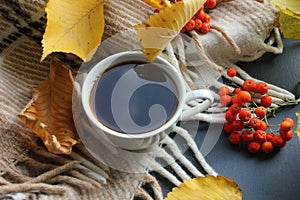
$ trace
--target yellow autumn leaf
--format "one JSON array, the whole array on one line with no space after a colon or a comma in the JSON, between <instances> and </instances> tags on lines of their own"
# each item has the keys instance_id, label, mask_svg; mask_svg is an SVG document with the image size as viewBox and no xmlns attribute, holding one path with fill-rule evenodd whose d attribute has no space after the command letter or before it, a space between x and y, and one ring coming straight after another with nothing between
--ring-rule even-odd
<instances>
[{"instance_id":1,"label":"yellow autumn leaf","mask_svg":"<svg viewBox=\"0 0 300 200\"><path fill-rule=\"evenodd\" d=\"M172 192L168 193L167 197L163 200L205 200L209 199L224 200L242 200L242 194L241 190L235 182L228 178L220 176L215 177L209 175L205 177L200 177L186 180L178 187L172 189Z\"/></svg>"},{"instance_id":2,"label":"yellow autumn leaf","mask_svg":"<svg viewBox=\"0 0 300 200\"><path fill-rule=\"evenodd\" d=\"M141 44L144 49L144 53L148 61L152 62L173 39L178 35L180 31L185 25L196 13L205 2L207 0L184 0L183 2L177 3L173 3L169 6L159 12L152 15L144 22L136 26L135 27L139 36L141 40Z\"/></svg>"},{"instance_id":3,"label":"yellow autumn leaf","mask_svg":"<svg viewBox=\"0 0 300 200\"><path fill-rule=\"evenodd\" d=\"M274 5L279 11L280 9L280 20L279 18L280 27L281 31L282 31L285 38L295 39L300 40L300 1L298 0L271 0L272 5Z\"/></svg>"},{"instance_id":4,"label":"yellow autumn leaf","mask_svg":"<svg viewBox=\"0 0 300 200\"><path fill-rule=\"evenodd\" d=\"M45 59L51 52L59 52L72 53L80 57L84 61L90 60L101 42L102 37L104 30L104 14L103 12L104 0L49 0L46 8L47 18L47 26L42 40L43 52L41 60Z\"/></svg>"},{"instance_id":5,"label":"yellow autumn leaf","mask_svg":"<svg viewBox=\"0 0 300 200\"><path fill-rule=\"evenodd\" d=\"M34 133L40 137L47 148L49 152L60 154L70 154L74 145L78 143L78 137L75 133L75 129L72 112L72 94L74 85L74 81L70 70L60 63L54 63L51 67L49 78L38 86L32 90L32 99L28 104L21 112L18 116Z\"/></svg>"},{"instance_id":6,"label":"yellow autumn leaf","mask_svg":"<svg viewBox=\"0 0 300 200\"><path fill-rule=\"evenodd\" d=\"M144 2L155 8L160 10L170 6L171 2L170 4L169 0L143 0Z\"/></svg>"},{"instance_id":7,"label":"yellow autumn leaf","mask_svg":"<svg viewBox=\"0 0 300 200\"><path fill-rule=\"evenodd\" d=\"M296 114L298 118L297 128L295 132L297 134L299 142L300 142L300 110L296 112Z\"/></svg>"}]
</instances>

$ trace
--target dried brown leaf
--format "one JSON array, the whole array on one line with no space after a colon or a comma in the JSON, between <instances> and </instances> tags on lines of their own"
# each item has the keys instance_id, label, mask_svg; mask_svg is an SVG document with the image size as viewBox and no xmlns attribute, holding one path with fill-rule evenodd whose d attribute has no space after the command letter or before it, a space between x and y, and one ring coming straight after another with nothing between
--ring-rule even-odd
<instances>
[{"instance_id":1,"label":"dried brown leaf","mask_svg":"<svg viewBox=\"0 0 300 200\"><path fill-rule=\"evenodd\" d=\"M41 138L48 150L50 152L58 154L70 154L72 150L72 146L78 143L78 138L75 132L75 128L72 113L72 94L74 85L74 81L70 70L60 63L54 63L51 67L49 78L32 90L32 98L31 100L18 116L26 125L29 128L37 135Z\"/></svg>"}]
</instances>

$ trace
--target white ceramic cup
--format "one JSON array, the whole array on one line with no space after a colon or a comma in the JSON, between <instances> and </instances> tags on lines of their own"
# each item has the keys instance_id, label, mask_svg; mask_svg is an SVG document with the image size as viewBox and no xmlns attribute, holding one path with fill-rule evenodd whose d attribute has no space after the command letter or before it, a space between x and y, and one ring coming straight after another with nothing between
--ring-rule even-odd
<instances>
[{"instance_id":1,"label":"white ceramic cup","mask_svg":"<svg viewBox=\"0 0 300 200\"><path fill-rule=\"evenodd\" d=\"M83 107L87 117L93 128L96 134L103 136L107 139L114 145L117 147L128 150L143 150L159 143L163 138L179 120L183 120L207 109L213 103L213 95L208 89L204 89L193 91L186 93L185 82L181 74L169 62L159 56L154 62L164 67L160 68L171 77L176 87L178 103L173 115L160 127L150 131L146 132L141 131L140 133L131 134L118 132L106 126L99 121L91 105L91 95L93 87L104 71L112 66L116 66L123 63L127 63L131 61L136 62L146 62L146 59L142 52L136 51L127 51L112 55L102 60L95 65L88 74L85 79L82 88L81 98ZM200 104L190 109L183 111L184 104L195 99L203 99L204 101Z\"/></svg>"}]
</instances>

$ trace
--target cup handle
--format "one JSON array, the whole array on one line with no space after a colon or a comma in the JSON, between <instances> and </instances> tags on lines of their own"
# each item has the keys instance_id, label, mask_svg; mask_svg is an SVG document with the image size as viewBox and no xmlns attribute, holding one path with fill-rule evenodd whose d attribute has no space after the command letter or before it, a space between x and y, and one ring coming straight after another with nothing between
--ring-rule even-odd
<instances>
[{"instance_id":1,"label":"cup handle","mask_svg":"<svg viewBox=\"0 0 300 200\"><path fill-rule=\"evenodd\" d=\"M196 114L205 110L209 108L209 106L213 104L214 99L213 95L211 91L207 89L198 89L200 90L195 90L187 93L186 96L185 103L187 103L192 100L199 99L205 99L203 102L196 106L187 110L183 111L183 112L181 116L181 120L185 120L190 117L196 115Z\"/></svg>"}]
</instances>

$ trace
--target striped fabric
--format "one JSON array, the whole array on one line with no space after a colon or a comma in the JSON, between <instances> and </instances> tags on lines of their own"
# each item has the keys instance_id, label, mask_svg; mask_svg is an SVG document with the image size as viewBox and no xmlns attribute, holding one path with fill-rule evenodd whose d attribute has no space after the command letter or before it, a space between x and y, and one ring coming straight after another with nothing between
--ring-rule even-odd
<instances>
[{"instance_id":1,"label":"striped fabric","mask_svg":"<svg viewBox=\"0 0 300 200\"><path fill-rule=\"evenodd\" d=\"M31 159L41 162L41 158L33 156L33 149L44 147L35 145L37 141L37 137L30 132L18 118L17 115L25 106L31 98L31 89L39 84L47 78L49 71L50 58L40 63L42 49L40 44L45 25L46 20L44 11L47 1L39 0L0 0L0 98L0 186L13 183L21 183L29 177L37 177L48 169L35 169L29 168L30 164L26 164L26 160ZM63 196L52 194L47 195L39 192L28 193L6 194L0 193L0 198L15 199L44 199L48 200L59 199L90 199L117 200L132 199L135 193L140 190L139 186L151 178L149 174L131 174L112 170L110 173L110 179L103 188L89 187L87 191L88 184L79 185L74 182L66 182L60 181L56 184L63 186L66 190ZM134 25L141 22L151 11L149 7L141 1L121 0L115 0L113 1L106 1L105 7L105 19L107 23L104 38L107 38L116 33L130 28ZM65 60L70 64L78 65L81 62L73 56L57 54L57 57L61 60ZM55 160L46 160L43 164L55 163ZM17 174L13 175L8 173L8 168L13 170Z\"/></svg>"}]
</instances>

